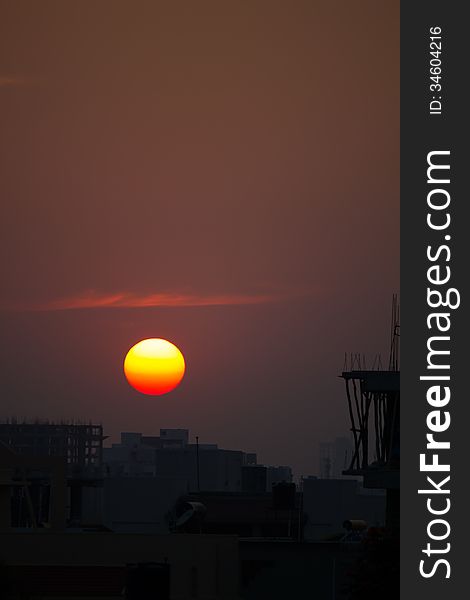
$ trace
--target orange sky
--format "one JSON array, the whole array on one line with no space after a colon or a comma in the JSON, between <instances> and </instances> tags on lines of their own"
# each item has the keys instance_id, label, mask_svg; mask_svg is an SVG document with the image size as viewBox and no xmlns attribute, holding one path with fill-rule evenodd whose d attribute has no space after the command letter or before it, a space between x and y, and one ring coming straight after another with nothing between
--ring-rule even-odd
<instances>
[{"instance_id":1,"label":"orange sky","mask_svg":"<svg viewBox=\"0 0 470 600\"><path fill-rule=\"evenodd\" d=\"M0 77L1 297L3 416L78 416L100 420L112 436L123 429L155 431L160 427L188 427L203 440L259 452L266 462L291 462L298 472L315 472L318 441L346 433L347 417L343 391L337 379L345 352L386 352L391 294L399 288L399 1L318 2L308 1L125 2L1 1L0 38ZM189 364L185 379L166 404L136 406L121 372L123 354L137 340L152 336L169 338L181 347Z\"/></svg>"}]
</instances>

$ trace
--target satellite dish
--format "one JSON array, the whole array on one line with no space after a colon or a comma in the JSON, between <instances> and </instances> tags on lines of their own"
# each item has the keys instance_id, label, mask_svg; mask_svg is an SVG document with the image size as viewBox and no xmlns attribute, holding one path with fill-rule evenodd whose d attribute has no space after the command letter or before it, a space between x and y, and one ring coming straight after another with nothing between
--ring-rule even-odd
<instances>
[{"instance_id":1,"label":"satellite dish","mask_svg":"<svg viewBox=\"0 0 470 600\"><path fill-rule=\"evenodd\" d=\"M190 520L194 513L195 512L191 509L186 511L177 519L175 524L177 528L181 527L185 524Z\"/></svg>"},{"instance_id":2,"label":"satellite dish","mask_svg":"<svg viewBox=\"0 0 470 600\"><path fill-rule=\"evenodd\" d=\"M185 525L194 518L196 517L201 521L205 515L207 511L206 506L199 502L185 502L182 507L182 513L176 521L175 526L179 528Z\"/></svg>"}]
</instances>

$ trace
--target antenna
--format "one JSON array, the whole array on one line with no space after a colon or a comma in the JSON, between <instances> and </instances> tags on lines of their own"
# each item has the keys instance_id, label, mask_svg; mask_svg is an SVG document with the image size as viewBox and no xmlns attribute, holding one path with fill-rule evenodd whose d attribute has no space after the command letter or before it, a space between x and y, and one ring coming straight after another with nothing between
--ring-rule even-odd
<instances>
[{"instance_id":1,"label":"antenna","mask_svg":"<svg viewBox=\"0 0 470 600\"><path fill-rule=\"evenodd\" d=\"M397 294L393 294L392 299L392 307L390 337L390 344L389 367L390 371L399 371L399 348L400 326L400 309Z\"/></svg>"},{"instance_id":2,"label":"antenna","mask_svg":"<svg viewBox=\"0 0 470 600\"><path fill-rule=\"evenodd\" d=\"M196 436L196 457L197 477L197 490L199 493L200 489L200 476L199 457L199 436Z\"/></svg>"}]
</instances>

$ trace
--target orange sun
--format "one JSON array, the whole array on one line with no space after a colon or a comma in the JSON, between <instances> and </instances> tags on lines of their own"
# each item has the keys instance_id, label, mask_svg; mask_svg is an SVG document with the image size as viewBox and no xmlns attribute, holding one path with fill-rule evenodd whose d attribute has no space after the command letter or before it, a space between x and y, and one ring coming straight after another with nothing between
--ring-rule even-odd
<instances>
[{"instance_id":1,"label":"orange sun","mask_svg":"<svg viewBox=\"0 0 470 600\"><path fill-rule=\"evenodd\" d=\"M183 355L177 347L169 341L159 338L151 338L140 341L129 350L124 361L124 373L130 385L141 393L149 395L160 395L170 392L181 382L185 372L185 363Z\"/></svg>"}]
</instances>

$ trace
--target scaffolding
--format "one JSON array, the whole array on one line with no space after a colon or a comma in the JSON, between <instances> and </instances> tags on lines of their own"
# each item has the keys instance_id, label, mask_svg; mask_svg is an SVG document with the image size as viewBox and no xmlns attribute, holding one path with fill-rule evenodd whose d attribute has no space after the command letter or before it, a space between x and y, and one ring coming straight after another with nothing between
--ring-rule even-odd
<instances>
[{"instance_id":1,"label":"scaffolding","mask_svg":"<svg viewBox=\"0 0 470 600\"><path fill-rule=\"evenodd\" d=\"M356 355L351 361L351 368L342 372L341 377L344 379L354 445L354 450L349 468L343 471L343 475L364 476L365 487L390 488L397 488L399 484L400 440L400 383L399 360L399 307L397 297L393 295L392 306L392 317L390 339L390 354L388 370L382 369L380 357L373 362L376 369L366 370L365 360Z\"/></svg>"},{"instance_id":2,"label":"scaffolding","mask_svg":"<svg viewBox=\"0 0 470 600\"><path fill-rule=\"evenodd\" d=\"M345 380L346 392L351 426L354 442L354 450L350 466L344 474L353 475L363 474L370 466L394 468L399 462L399 371L350 371L342 373L341 377Z\"/></svg>"}]
</instances>

